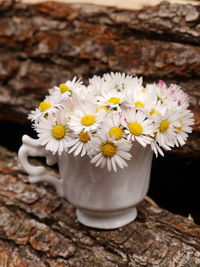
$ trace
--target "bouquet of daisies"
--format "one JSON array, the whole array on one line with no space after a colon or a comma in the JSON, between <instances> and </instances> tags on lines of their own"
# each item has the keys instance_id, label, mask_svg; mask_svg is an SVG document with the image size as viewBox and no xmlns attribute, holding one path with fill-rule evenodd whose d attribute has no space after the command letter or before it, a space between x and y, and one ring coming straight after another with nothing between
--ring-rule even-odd
<instances>
[{"instance_id":1,"label":"bouquet of daisies","mask_svg":"<svg viewBox=\"0 0 200 267\"><path fill-rule=\"evenodd\" d=\"M54 154L58 153L60 155L64 152L69 153L73 152L74 156L87 156L89 161L97 166L106 167L109 171L113 170L117 172L117 168L123 168L127 166L127 161L134 157L134 145L136 141L143 147L149 145L156 155L160 154L163 155L163 150L169 150L173 147L185 144L188 135L192 130L191 126L194 122L193 115L188 108L189 104L188 97L177 85L173 84L168 86L162 81L144 86L142 79L119 73L112 73L101 76L93 76L89 81L87 86L75 78L50 89L49 93L36 109L27 116L33 123L34 128L38 134L39 143Z\"/></svg>"}]
</instances>

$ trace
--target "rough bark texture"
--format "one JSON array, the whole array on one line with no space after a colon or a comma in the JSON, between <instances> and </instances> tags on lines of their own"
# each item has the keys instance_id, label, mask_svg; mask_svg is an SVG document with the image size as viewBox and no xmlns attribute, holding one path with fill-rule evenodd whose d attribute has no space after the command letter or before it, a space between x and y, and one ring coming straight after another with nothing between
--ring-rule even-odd
<instances>
[{"instance_id":1,"label":"rough bark texture","mask_svg":"<svg viewBox=\"0 0 200 267\"><path fill-rule=\"evenodd\" d=\"M36 107L41 99L47 94L47 89L54 85L70 79L75 75L84 79L90 77L94 74L99 74L109 71L119 71L128 73L133 75L144 76L144 82L155 81L163 78L167 83L172 82L178 83L190 96L191 108L194 112L196 121L193 132L184 148L172 151L176 153L196 155L200 155L200 85L199 81L200 69L200 6L173 4L165 2L157 6L144 8L140 10L126 10L88 5L73 5L47 2L34 5L19 4L14 1L2 1L0 7L0 119L23 123L27 122L26 117L29 111Z\"/></svg>"},{"instance_id":2,"label":"rough bark texture","mask_svg":"<svg viewBox=\"0 0 200 267\"><path fill-rule=\"evenodd\" d=\"M172 214L152 204L145 200L138 205L138 216L136 220L128 225L112 231L97 230L83 226L76 220L75 210L67 201L56 196L54 189L48 185L40 184L29 184L27 176L22 170L17 162L17 158L16 154L0 147L0 265L2 267L12 266L21 267L40 267L95 266L111 267L118 266L124 267L133 266L158 266L162 267L185 266L200 266L200 227L194 224L191 219ZM55 170L49 169L51 173L56 175Z\"/></svg>"}]
</instances>

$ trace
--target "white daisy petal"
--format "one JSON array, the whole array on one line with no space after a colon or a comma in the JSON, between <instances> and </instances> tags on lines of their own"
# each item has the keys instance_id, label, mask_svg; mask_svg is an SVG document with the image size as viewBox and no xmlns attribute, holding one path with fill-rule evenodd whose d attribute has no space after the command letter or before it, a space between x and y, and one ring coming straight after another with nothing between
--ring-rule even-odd
<instances>
[{"instance_id":1,"label":"white daisy petal","mask_svg":"<svg viewBox=\"0 0 200 267\"><path fill-rule=\"evenodd\" d=\"M94 156L96 157L92 158L91 163L95 163L102 155L101 153L98 154Z\"/></svg>"},{"instance_id":2,"label":"white daisy petal","mask_svg":"<svg viewBox=\"0 0 200 267\"><path fill-rule=\"evenodd\" d=\"M115 160L112 158L111 157L111 162L113 170L116 172L117 170L117 168Z\"/></svg>"},{"instance_id":3,"label":"white daisy petal","mask_svg":"<svg viewBox=\"0 0 200 267\"><path fill-rule=\"evenodd\" d=\"M74 153L74 156L77 156L81 151L83 147L83 143L81 141L79 145L77 148Z\"/></svg>"}]
</instances>

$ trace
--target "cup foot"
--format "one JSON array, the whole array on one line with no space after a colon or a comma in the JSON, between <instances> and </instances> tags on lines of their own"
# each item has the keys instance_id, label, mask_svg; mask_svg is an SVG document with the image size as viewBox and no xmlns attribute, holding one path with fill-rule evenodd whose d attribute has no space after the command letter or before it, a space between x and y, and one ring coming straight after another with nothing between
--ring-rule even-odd
<instances>
[{"instance_id":1,"label":"cup foot","mask_svg":"<svg viewBox=\"0 0 200 267\"><path fill-rule=\"evenodd\" d=\"M108 212L90 211L82 209L77 209L76 212L79 222L87 226L95 228L104 229L115 229L125 225L133 221L137 216L137 209L134 207L129 209L115 212Z\"/></svg>"}]
</instances>

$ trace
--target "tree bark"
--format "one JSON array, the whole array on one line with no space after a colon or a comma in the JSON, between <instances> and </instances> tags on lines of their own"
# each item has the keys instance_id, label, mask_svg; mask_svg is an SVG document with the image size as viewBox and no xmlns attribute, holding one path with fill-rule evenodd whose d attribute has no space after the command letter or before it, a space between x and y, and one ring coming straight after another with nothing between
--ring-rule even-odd
<instances>
[{"instance_id":1,"label":"tree bark","mask_svg":"<svg viewBox=\"0 0 200 267\"><path fill-rule=\"evenodd\" d=\"M27 176L22 170L18 163L16 154L0 147L0 265L2 267L10 266L25 267L39 267L95 266L111 267L118 266L124 267L133 266L158 266L162 267L185 266L200 266L200 227L193 223L192 219L172 214L169 212L160 208L147 198L138 205L138 216L136 220L128 225L115 230L97 230L83 226L77 221L74 208L64 199L59 198L52 187L42 183L38 184L29 184ZM50 174L57 175L56 171L49 168Z\"/></svg>"},{"instance_id":2,"label":"tree bark","mask_svg":"<svg viewBox=\"0 0 200 267\"><path fill-rule=\"evenodd\" d=\"M162 79L169 83L178 83L190 96L190 107L194 113L195 117L194 131L184 148L172 150L176 153L198 156L200 151L200 85L199 81L200 69L200 6L173 4L164 2L157 6L148 7L138 10L125 10L100 6L56 3L46 2L34 5L22 4L11 1L2 1L0 7L0 119L21 123L27 123L27 114L36 107L47 93L48 88L77 76L85 80L95 74L101 74L105 72L118 71L144 77L144 83L155 81Z\"/></svg>"}]
</instances>

